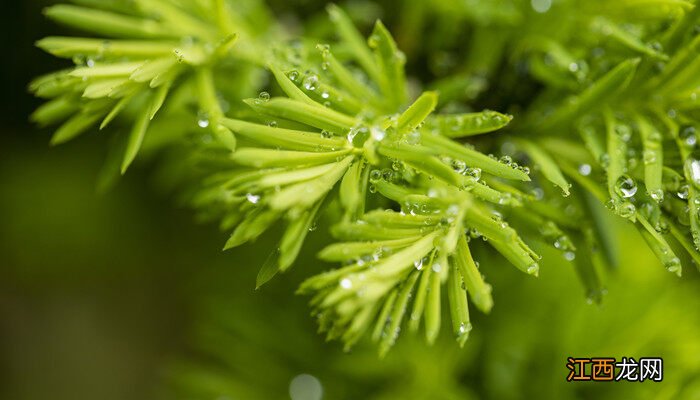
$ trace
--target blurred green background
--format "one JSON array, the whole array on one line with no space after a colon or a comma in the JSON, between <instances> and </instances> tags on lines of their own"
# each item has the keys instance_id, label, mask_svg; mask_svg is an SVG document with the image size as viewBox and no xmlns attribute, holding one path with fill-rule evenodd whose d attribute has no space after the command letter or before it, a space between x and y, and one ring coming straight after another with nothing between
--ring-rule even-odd
<instances>
[{"instance_id":1,"label":"blurred green background","mask_svg":"<svg viewBox=\"0 0 700 400\"><path fill-rule=\"evenodd\" d=\"M609 292L601 306L588 305L575 273L559 254L540 247L545 256L540 279L527 279L505 263L483 266L494 291L496 306L489 317L474 312L474 332L464 349L459 349L446 330L433 348L405 334L386 359L380 361L372 344L362 343L350 353L342 353L341 346L318 335L303 298L293 295L298 282L324 266L300 262L291 274L281 276L259 291L254 290L255 275L273 244L264 237L253 246L221 254L224 237L214 227L196 224L189 210L178 208L170 193L160 189L147 162L133 169L109 192L99 195L94 186L107 149L107 137L93 133L61 147L48 148L50 133L28 125L27 118L38 102L27 93L26 85L32 77L60 67L61 63L33 48L33 42L46 35L65 32L42 19L41 8L50 2L33 0L2 2L4 52L0 161L0 399L285 399L312 400L321 388L325 399L520 399L635 398L700 399L700 281L697 270L686 268L682 280L664 270L629 225L611 226L620 237L623 265L604 279ZM663 383L566 383L566 356L664 357L665 367ZM324 233L314 232L300 260L310 260L322 245ZM277 10L287 16L316 7L308 1L297 10L278 1Z\"/></svg>"}]
</instances>

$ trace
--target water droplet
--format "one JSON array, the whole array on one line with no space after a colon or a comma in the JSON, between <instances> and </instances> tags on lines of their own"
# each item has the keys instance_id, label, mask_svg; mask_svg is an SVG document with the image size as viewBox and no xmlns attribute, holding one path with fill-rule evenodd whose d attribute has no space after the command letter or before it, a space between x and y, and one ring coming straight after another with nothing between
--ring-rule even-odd
<instances>
[{"instance_id":1,"label":"water droplet","mask_svg":"<svg viewBox=\"0 0 700 400\"><path fill-rule=\"evenodd\" d=\"M287 73L288 78L292 81L295 82L298 80L300 75L298 71L294 70L293 70Z\"/></svg>"},{"instance_id":2,"label":"water droplet","mask_svg":"<svg viewBox=\"0 0 700 400\"><path fill-rule=\"evenodd\" d=\"M536 263L534 263L527 267L527 273L531 275L537 276L539 272L539 265Z\"/></svg>"},{"instance_id":3,"label":"water droplet","mask_svg":"<svg viewBox=\"0 0 700 400\"><path fill-rule=\"evenodd\" d=\"M208 113L201 111L198 113L197 120L197 125L201 128L205 128L209 127L210 123L209 117Z\"/></svg>"},{"instance_id":4,"label":"water droplet","mask_svg":"<svg viewBox=\"0 0 700 400\"><path fill-rule=\"evenodd\" d=\"M414 267L418 270L422 270L423 266L423 259L419 259L414 261Z\"/></svg>"},{"instance_id":5,"label":"water droplet","mask_svg":"<svg viewBox=\"0 0 700 400\"><path fill-rule=\"evenodd\" d=\"M324 99L329 99L330 95L328 91L324 91L321 93L321 97Z\"/></svg>"},{"instance_id":6,"label":"water droplet","mask_svg":"<svg viewBox=\"0 0 700 400\"><path fill-rule=\"evenodd\" d=\"M621 175L618 179L615 186L615 192L620 196L624 198L629 198L634 196L637 192L637 186L633 179L626 175Z\"/></svg>"},{"instance_id":7,"label":"water droplet","mask_svg":"<svg viewBox=\"0 0 700 400\"><path fill-rule=\"evenodd\" d=\"M268 92L264 91L262 91L261 93L260 91L258 98L256 102L257 103L259 104L264 103L270 100L270 95Z\"/></svg>"},{"instance_id":8,"label":"water droplet","mask_svg":"<svg viewBox=\"0 0 700 400\"><path fill-rule=\"evenodd\" d=\"M382 178L387 181L392 181L394 176L394 174L392 170L388 168L386 168L382 170Z\"/></svg>"},{"instance_id":9,"label":"water droplet","mask_svg":"<svg viewBox=\"0 0 700 400\"><path fill-rule=\"evenodd\" d=\"M259 195L255 195L251 193L247 193L246 196L247 201L253 204L257 204L259 201L261 197Z\"/></svg>"},{"instance_id":10,"label":"water droplet","mask_svg":"<svg viewBox=\"0 0 700 400\"><path fill-rule=\"evenodd\" d=\"M370 136L370 133L367 127L362 126L352 127L348 133L347 138L348 142L355 148L361 148Z\"/></svg>"},{"instance_id":11,"label":"water droplet","mask_svg":"<svg viewBox=\"0 0 700 400\"><path fill-rule=\"evenodd\" d=\"M411 144L417 144L420 142L421 138L421 134L418 130L414 130L406 134L405 139L406 143Z\"/></svg>"},{"instance_id":12,"label":"water droplet","mask_svg":"<svg viewBox=\"0 0 700 400\"><path fill-rule=\"evenodd\" d=\"M562 250L567 250L572 248L573 244L568 236L564 235L560 236L555 240L553 244L555 248Z\"/></svg>"},{"instance_id":13,"label":"water droplet","mask_svg":"<svg viewBox=\"0 0 700 400\"><path fill-rule=\"evenodd\" d=\"M305 77L302 84L305 89L310 91L314 91L317 90L318 86L318 76L314 74L310 74Z\"/></svg>"},{"instance_id":14,"label":"water droplet","mask_svg":"<svg viewBox=\"0 0 700 400\"><path fill-rule=\"evenodd\" d=\"M592 169L591 165L587 164L581 164L578 169L579 173L584 176L589 176L592 170Z\"/></svg>"},{"instance_id":15,"label":"water droplet","mask_svg":"<svg viewBox=\"0 0 700 400\"><path fill-rule=\"evenodd\" d=\"M627 202L622 202L624 203L620 204L617 210L619 215L624 218L631 218L635 216L636 214L636 208L633 203Z\"/></svg>"},{"instance_id":16,"label":"water droplet","mask_svg":"<svg viewBox=\"0 0 700 400\"><path fill-rule=\"evenodd\" d=\"M382 174L380 170L376 169L375 169L370 172L370 181L373 182L377 182L382 179Z\"/></svg>"},{"instance_id":17,"label":"water droplet","mask_svg":"<svg viewBox=\"0 0 700 400\"><path fill-rule=\"evenodd\" d=\"M546 13L551 8L552 4L552 0L531 0L531 8L538 13Z\"/></svg>"},{"instance_id":18,"label":"water droplet","mask_svg":"<svg viewBox=\"0 0 700 400\"><path fill-rule=\"evenodd\" d=\"M373 194L377 192L377 189L375 184L370 184L368 188L369 192Z\"/></svg>"},{"instance_id":19,"label":"water droplet","mask_svg":"<svg viewBox=\"0 0 700 400\"><path fill-rule=\"evenodd\" d=\"M461 160L456 159L452 160L451 165L454 171L461 174L464 173L467 167L466 163Z\"/></svg>"},{"instance_id":20,"label":"water droplet","mask_svg":"<svg viewBox=\"0 0 700 400\"><path fill-rule=\"evenodd\" d=\"M433 263L431 269L433 272L438 273L440 272L442 268L440 264L438 263Z\"/></svg>"},{"instance_id":21,"label":"water droplet","mask_svg":"<svg viewBox=\"0 0 700 400\"><path fill-rule=\"evenodd\" d=\"M180 50L174 50L174 53L176 57L176 59L178 63L182 63L184 60L184 56Z\"/></svg>"},{"instance_id":22,"label":"water droplet","mask_svg":"<svg viewBox=\"0 0 700 400\"><path fill-rule=\"evenodd\" d=\"M375 48L378 46L381 39L380 39L379 35L375 34L372 34L368 39L368 44L370 48Z\"/></svg>"},{"instance_id":23,"label":"water droplet","mask_svg":"<svg viewBox=\"0 0 700 400\"><path fill-rule=\"evenodd\" d=\"M386 131L377 126L374 126L370 128L370 132L372 137L375 141L382 141L386 136Z\"/></svg>"},{"instance_id":24,"label":"water droplet","mask_svg":"<svg viewBox=\"0 0 700 400\"><path fill-rule=\"evenodd\" d=\"M534 188L531 192L531 193L536 200L542 200L544 197L544 193L543 189L539 188Z\"/></svg>"},{"instance_id":25,"label":"water droplet","mask_svg":"<svg viewBox=\"0 0 700 400\"><path fill-rule=\"evenodd\" d=\"M333 136L331 132L326 130L322 130L321 134L323 138L327 138L327 139L332 137Z\"/></svg>"},{"instance_id":26,"label":"water droplet","mask_svg":"<svg viewBox=\"0 0 700 400\"><path fill-rule=\"evenodd\" d=\"M289 393L291 400L321 400L323 397L323 388L321 382L314 376L307 374L301 374L294 377L291 381L289 387Z\"/></svg>"},{"instance_id":27,"label":"water droplet","mask_svg":"<svg viewBox=\"0 0 700 400\"><path fill-rule=\"evenodd\" d=\"M268 124L269 127L277 127L278 124L277 121L273 121L275 120L271 121Z\"/></svg>"},{"instance_id":28,"label":"water droplet","mask_svg":"<svg viewBox=\"0 0 700 400\"><path fill-rule=\"evenodd\" d=\"M472 329L472 324L470 323L461 323L458 329L458 333L460 336L469 333Z\"/></svg>"},{"instance_id":29,"label":"water droplet","mask_svg":"<svg viewBox=\"0 0 700 400\"><path fill-rule=\"evenodd\" d=\"M510 202L512 198L512 194L507 192L503 193L502 192L499 198L498 203L502 205L506 204Z\"/></svg>"},{"instance_id":30,"label":"water droplet","mask_svg":"<svg viewBox=\"0 0 700 400\"><path fill-rule=\"evenodd\" d=\"M680 185L679 191L678 189L677 196L681 199L687 199L689 195L689 185L685 184L681 186Z\"/></svg>"},{"instance_id":31,"label":"water droplet","mask_svg":"<svg viewBox=\"0 0 700 400\"><path fill-rule=\"evenodd\" d=\"M662 189L654 189L656 190L649 191L649 194L652 199L658 202L659 202L663 201L664 195L664 193Z\"/></svg>"},{"instance_id":32,"label":"water droplet","mask_svg":"<svg viewBox=\"0 0 700 400\"><path fill-rule=\"evenodd\" d=\"M643 153L643 161L645 165L651 164L656 162L657 158L656 157L656 153L655 151L650 149L646 149Z\"/></svg>"},{"instance_id":33,"label":"water droplet","mask_svg":"<svg viewBox=\"0 0 700 400\"><path fill-rule=\"evenodd\" d=\"M687 159L684 167L686 176L690 181L696 188L700 189L700 160L690 158Z\"/></svg>"},{"instance_id":34,"label":"water droplet","mask_svg":"<svg viewBox=\"0 0 700 400\"><path fill-rule=\"evenodd\" d=\"M352 287L352 281L348 278L343 278L340 282L340 286L344 289L351 289Z\"/></svg>"},{"instance_id":35,"label":"water droplet","mask_svg":"<svg viewBox=\"0 0 700 400\"><path fill-rule=\"evenodd\" d=\"M632 133L631 129L626 125L618 125L615 127L615 131L618 136L622 141L627 142L631 139Z\"/></svg>"},{"instance_id":36,"label":"water droplet","mask_svg":"<svg viewBox=\"0 0 700 400\"><path fill-rule=\"evenodd\" d=\"M476 181L480 180L482 172L481 168L476 168L468 167L464 170L463 174L470 177L474 178Z\"/></svg>"},{"instance_id":37,"label":"water droplet","mask_svg":"<svg viewBox=\"0 0 700 400\"><path fill-rule=\"evenodd\" d=\"M569 261L573 261L574 260L576 256L574 252L570 251L564 253L564 258Z\"/></svg>"},{"instance_id":38,"label":"water droplet","mask_svg":"<svg viewBox=\"0 0 700 400\"><path fill-rule=\"evenodd\" d=\"M665 263L665 268L670 272L675 273L679 273L681 270L681 262L679 258L678 257L674 257L670 259Z\"/></svg>"},{"instance_id":39,"label":"water droplet","mask_svg":"<svg viewBox=\"0 0 700 400\"><path fill-rule=\"evenodd\" d=\"M696 128L693 126L686 126L681 128L679 135L680 138L685 145L689 147L694 147L697 143Z\"/></svg>"}]
</instances>

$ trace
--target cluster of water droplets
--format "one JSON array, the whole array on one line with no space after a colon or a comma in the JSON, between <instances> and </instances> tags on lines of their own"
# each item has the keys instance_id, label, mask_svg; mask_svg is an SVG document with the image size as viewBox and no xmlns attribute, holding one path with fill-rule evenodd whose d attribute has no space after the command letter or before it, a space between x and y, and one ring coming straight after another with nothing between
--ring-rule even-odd
<instances>
[{"instance_id":1,"label":"cluster of water droplets","mask_svg":"<svg viewBox=\"0 0 700 400\"><path fill-rule=\"evenodd\" d=\"M331 96L328 90L322 90L321 87L322 87L319 75L315 72L311 70L308 70L303 74L296 70L291 70L286 73L287 77L299 87L308 93L313 93L319 97L323 103L322 104L327 107L331 107ZM325 64L323 64L321 68L326 69Z\"/></svg>"},{"instance_id":2,"label":"cluster of water droplets","mask_svg":"<svg viewBox=\"0 0 700 400\"><path fill-rule=\"evenodd\" d=\"M503 155L502 157L498 158L492 154L487 155L492 159L496 160L505 165L517 170L519 170L529 175L531 171L529 167L520 165L515 161L514 161L512 157L508 155Z\"/></svg>"},{"instance_id":3,"label":"cluster of water droplets","mask_svg":"<svg viewBox=\"0 0 700 400\"><path fill-rule=\"evenodd\" d=\"M369 179L370 183L369 188L370 193L377 193L376 184L381 181L392 182L396 181L400 178L400 174L396 170L389 168L385 168L383 169L375 169L371 171L369 175Z\"/></svg>"},{"instance_id":4,"label":"cluster of water droplets","mask_svg":"<svg viewBox=\"0 0 700 400\"><path fill-rule=\"evenodd\" d=\"M545 240L551 243L554 247L562 252L565 259L569 261L573 261L576 258L575 247L571 239L552 221L547 221L539 227L539 232Z\"/></svg>"}]
</instances>

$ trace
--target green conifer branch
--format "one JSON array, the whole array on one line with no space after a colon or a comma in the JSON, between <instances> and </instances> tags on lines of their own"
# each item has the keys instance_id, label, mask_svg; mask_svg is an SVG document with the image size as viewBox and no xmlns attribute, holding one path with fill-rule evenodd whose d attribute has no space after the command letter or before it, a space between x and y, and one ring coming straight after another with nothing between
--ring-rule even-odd
<instances>
[{"instance_id":1,"label":"green conifer branch","mask_svg":"<svg viewBox=\"0 0 700 400\"><path fill-rule=\"evenodd\" d=\"M104 38L51 37L38 42L38 46L56 56L74 60L76 67L37 78L29 87L38 96L50 100L32 115L39 125L60 125L51 143L63 143L99 125L101 129L122 120L131 126L118 148L118 168L124 174L147 141L173 143L187 156L178 161L197 170L177 169L184 180L195 182L186 195L193 208L232 232L225 249L253 241L271 228L283 226L280 241L256 278L259 287L294 264L309 232L326 208L337 205L341 211L330 231L340 241L320 251L319 258L344 265L306 280L298 291L308 294L323 331L351 346L368 333L384 355L392 347L405 320L413 332L424 321L426 339L432 343L440 330L443 297L450 311L452 329L462 346L471 329L468 301L487 314L493 306L491 291L471 253L479 237L520 271L537 277L540 257L529 245L539 241L558 249L573 264L592 301L599 301L604 290L598 272L619 260L602 205L635 225L650 248L671 272L681 274L681 256L700 260L700 157L697 153L699 40L695 30L699 12L687 1L655 0L642 7L633 1L587 3L576 16L558 4L534 17L516 1L499 6L436 8L408 19L418 23L434 14L475 22L475 38L499 37L491 49L475 39L464 67L430 85L440 91L411 92L405 70L407 59L384 24L378 20L366 41L341 7L327 7L338 41L289 43L284 32L271 22L262 28L251 21L269 18L255 0L243 8L227 1L117 0L108 2L80 1L78 6L60 5L46 9L50 19ZM449 112L449 104L486 94L501 60L527 63L529 75L545 86L526 108L514 116L487 110ZM194 109L201 129L193 134L177 122ZM266 86L255 78L266 69L276 83L252 99L248 89L261 90ZM400 42L416 45L415 32L400 29ZM249 83L239 90L231 85L231 74ZM487 25L501 23L504 31L496 35ZM509 86L520 77L503 74ZM659 25L662 18L674 18L670 26ZM414 6L426 10L427 0Z\"/></svg>"}]
</instances>

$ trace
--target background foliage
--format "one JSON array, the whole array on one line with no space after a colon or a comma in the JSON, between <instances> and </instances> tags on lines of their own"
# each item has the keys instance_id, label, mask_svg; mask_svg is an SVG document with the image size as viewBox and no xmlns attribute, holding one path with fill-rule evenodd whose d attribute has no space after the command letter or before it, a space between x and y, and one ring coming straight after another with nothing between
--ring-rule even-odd
<instances>
[{"instance_id":1,"label":"background foliage","mask_svg":"<svg viewBox=\"0 0 700 400\"><path fill-rule=\"evenodd\" d=\"M606 226L616 236L622 263L604 279L608 292L601 306L588 305L570 264L544 246L534 249L545 254L540 280L530 282L495 264L488 272L498 302L489 316L472 315L479 327L460 352L446 331L432 348L406 337L384 361L377 361L374 347L362 342L347 356L335 344L321 344L302 298L289 299L302 278L327 267L313 262L278 278L257 292L253 292L256 271L275 241L265 235L256 244L222 256L216 252L220 238L207 227L192 225L188 212L170 211L167 191L153 190L164 181L141 169L129 174L106 196L93 193L107 139L96 135L50 151L45 147L47 133L38 134L23 122L34 105L23 85L54 62L29 47L31 42L57 29L39 20L39 4L25 3L22 18L12 18L7 27L25 42L13 43L15 61L7 64L1 174L3 285L3 358L6 371L3 398L152 398L153 393L172 398L285 398L294 377L305 372L319 378L328 398L584 398L588 397L691 398L698 397L698 327L696 294L698 273L689 267L682 282L664 272L630 226L610 219ZM482 35L512 35L526 41L520 18L538 18L530 3L504 2L497 7L478 6L454 9L441 2L412 2L398 13L385 13L391 4L351 3L347 7L368 24L381 16L407 52L409 74L429 81L465 70L462 82L472 85L495 67L470 63L488 63L488 57L466 57L467 63L449 58L464 53L461 27L472 21ZM658 385L575 385L564 383L566 355L653 356L666 357L666 382ZM488 80L492 89L472 88L479 105L506 111L525 103L541 83L519 76L516 69ZM276 14L319 35L326 34L325 16L313 2L293 5L271 3ZM309 259L329 241L312 231L301 259ZM431 35L415 37L422 25ZM684 3L667 2L672 11ZM437 22L445 31L430 29ZM546 26L533 22L525 27Z\"/></svg>"}]
</instances>

